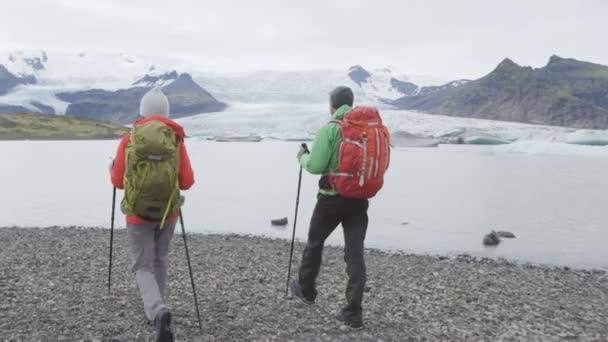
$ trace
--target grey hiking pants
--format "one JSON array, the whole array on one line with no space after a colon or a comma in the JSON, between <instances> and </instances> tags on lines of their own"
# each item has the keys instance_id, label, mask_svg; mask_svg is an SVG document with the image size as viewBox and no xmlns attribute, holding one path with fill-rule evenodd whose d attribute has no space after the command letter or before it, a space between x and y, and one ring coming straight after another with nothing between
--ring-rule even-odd
<instances>
[{"instance_id":1,"label":"grey hiking pants","mask_svg":"<svg viewBox=\"0 0 608 342\"><path fill-rule=\"evenodd\" d=\"M165 223L164 229L160 229L160 223L132 224L127 224L127 228L129 248L129 252L131 260L131 270L135 274L136 282L140 292L143 302L145 314L150 321L154 321L155 317L165 306L163 303L163 297L165 292L167 275L169 246L174 233L175 227L177 220L172 220Z\"/></svg>"}]
</instances>

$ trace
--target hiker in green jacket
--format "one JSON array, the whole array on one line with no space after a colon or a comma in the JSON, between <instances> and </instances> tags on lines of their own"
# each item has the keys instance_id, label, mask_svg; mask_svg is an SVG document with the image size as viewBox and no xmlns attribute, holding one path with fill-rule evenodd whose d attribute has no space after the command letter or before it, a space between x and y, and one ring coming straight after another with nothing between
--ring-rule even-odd
<instances>
[{"instance_id":1,"label":"hiker in green jacket","mask_svg":"<svg viewBox=\"0 0 608 342\"><path fill-rule=\"evenodd\" d=\"M362 301L366 278L366 268L364 258L364 243L368 222L368 200L344 198L337 192L333 190L328 178L328 174L336 172L339 166L339 155L341 139L341 126L334 122L330 122L318 130L310 153L303 146L297 154L299 162L303 168L312 174L323 175L319 182L318 200L311 219L307 244L304 250L298 278L291 283L292 294L306 304L314 304L317 295L316 280L321 265L324 242L337 226L342 223L344 229L345 245L345 261L347 265L348 282L346 290L347 305L337 314L336 319L352 328L358 329L363 327L362 312ZM341 121L345 114L352 110L354 98L352 90L347 87L339 87L330 92L330 104L331 120Z\"/></svg>"}]
</instances>

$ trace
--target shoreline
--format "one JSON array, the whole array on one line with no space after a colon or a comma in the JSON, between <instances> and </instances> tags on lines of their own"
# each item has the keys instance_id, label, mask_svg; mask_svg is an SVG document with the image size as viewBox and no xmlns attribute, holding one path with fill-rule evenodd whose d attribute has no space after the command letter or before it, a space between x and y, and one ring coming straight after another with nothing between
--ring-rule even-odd
<instances>
[{"instance_id":1,"label":"shoreline","mask_svg":"<svg viewBox=\"0 0 608 342\"><path fill-rule=\"evenodd\" d=\"M341 248L326 246L319 282L319 303L311 308L284 297L289 248L289 240L252 236L187 233L204 330L198 330L181 235L174 237L170 257L168 303L174 312L176 337L180 341L239 340L294 340L345 341L354 339L367 341L434 340L462 341L467 340L515 341L524 340L558 340L595 341L608 339L608 278L606 271L549 267L463 255L450 258L440 256L393 253L375 249L366 249L368 280L364 302L365 330L356 332L348 331L334 321L333 316L344 302L343 294L346 278ZM152 334L152 329L145 324L139 296L128 268L125 230L115 230L111 295L107 293L107 267L109 247L109 232L105 228L44 228L0 228L0 276L0 292L5 300L0 306L0 326L7 340L99 340L132 341L147 340ZM303 246L299 241L295 247L292 279L296 272Z\"/></svg>"},{"instance_id":2,"label":"shoreline","mask_svg":"<svg viewBox=\"0 0 608 342\"><path fill-rule=\"evenodd\" d=\"M424 252L420 252L404 249L398 249L371 247L365 247L365 251L382 254L389 256L418 257L425 257L438 259L441 260L470 259L480 262L497 262L505 264L512 264L513 266L530 267L552 270L558 270L586 272L590 272L594 273L601 272L608 273L608 265L604 266L596 267L576 266L564 264L556 264L531 261L523 259L513 259L506 257L498 256L494 257L472 252L463 251L459 252L455 251L442 253ZM222 232L193 232L186 230L187 236L210 237L223 237L225 236L248 239L261 239L279 242L290 243L290 239L261 234L253 234ZM31 229L35 230L52 229L103 230L110 230L110 228L102 226L64 226L55 225L51 226L32 227L18 226L14 226L6 227L0 226L0 230L5 229ZM326 248L343 248L343 244L337 244L330 242L326 242ZM295 243L304 246L306 241L296 237ZM114 231L126 231L126 226L114 227ZM181 236L181 229L178 223L176 227L175 234ZM491 246L485 248L500 248Z\"/></svg>"}]
</instances>

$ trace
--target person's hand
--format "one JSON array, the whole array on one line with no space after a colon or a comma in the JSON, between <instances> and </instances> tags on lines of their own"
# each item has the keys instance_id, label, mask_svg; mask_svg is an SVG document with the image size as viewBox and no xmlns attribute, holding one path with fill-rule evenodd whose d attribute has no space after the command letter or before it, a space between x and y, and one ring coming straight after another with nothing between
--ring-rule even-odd
<instances>
[{"instance_id":1,"label":"person's hand","mask_svg":"<svg viewBox=\"0 0 608 342\"><path fill-rule=\"evenodd\" d=\"M180 195L179 197L179 201L178 201L180 209L184 204L185 200L185 196Z\"/></svg>"},{"instance_id":2,"label":"person's hand","mask_svg":"<svg viewBox=\"0 0 608 342\"><path fill-rule=\"evenodd\" d=\"M298 160L300 160L303 154L309 153L309 151L306 144L304 143L303 142L300 146L300 148L297 155Z\"/></svg>"}]
</instances>

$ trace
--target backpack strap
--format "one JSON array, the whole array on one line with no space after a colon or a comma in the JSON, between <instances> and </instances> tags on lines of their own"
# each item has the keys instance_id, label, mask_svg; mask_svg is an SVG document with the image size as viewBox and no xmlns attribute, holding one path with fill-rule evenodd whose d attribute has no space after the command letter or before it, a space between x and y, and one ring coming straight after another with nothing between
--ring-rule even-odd
<instances>
[{"instance_id":1,"label":"backpack strap","mask_svg":"<svg viewBox=\"0 0 608 342\"><path fill-rule=\"evenodd\" d=\"M173 200L176 195L179 188L179 177L176 181L176 183L166 207L163 217L160 224L160 229L162 230L163 228L170 209L172 205Z\"/></svg>"}]
</instances>

